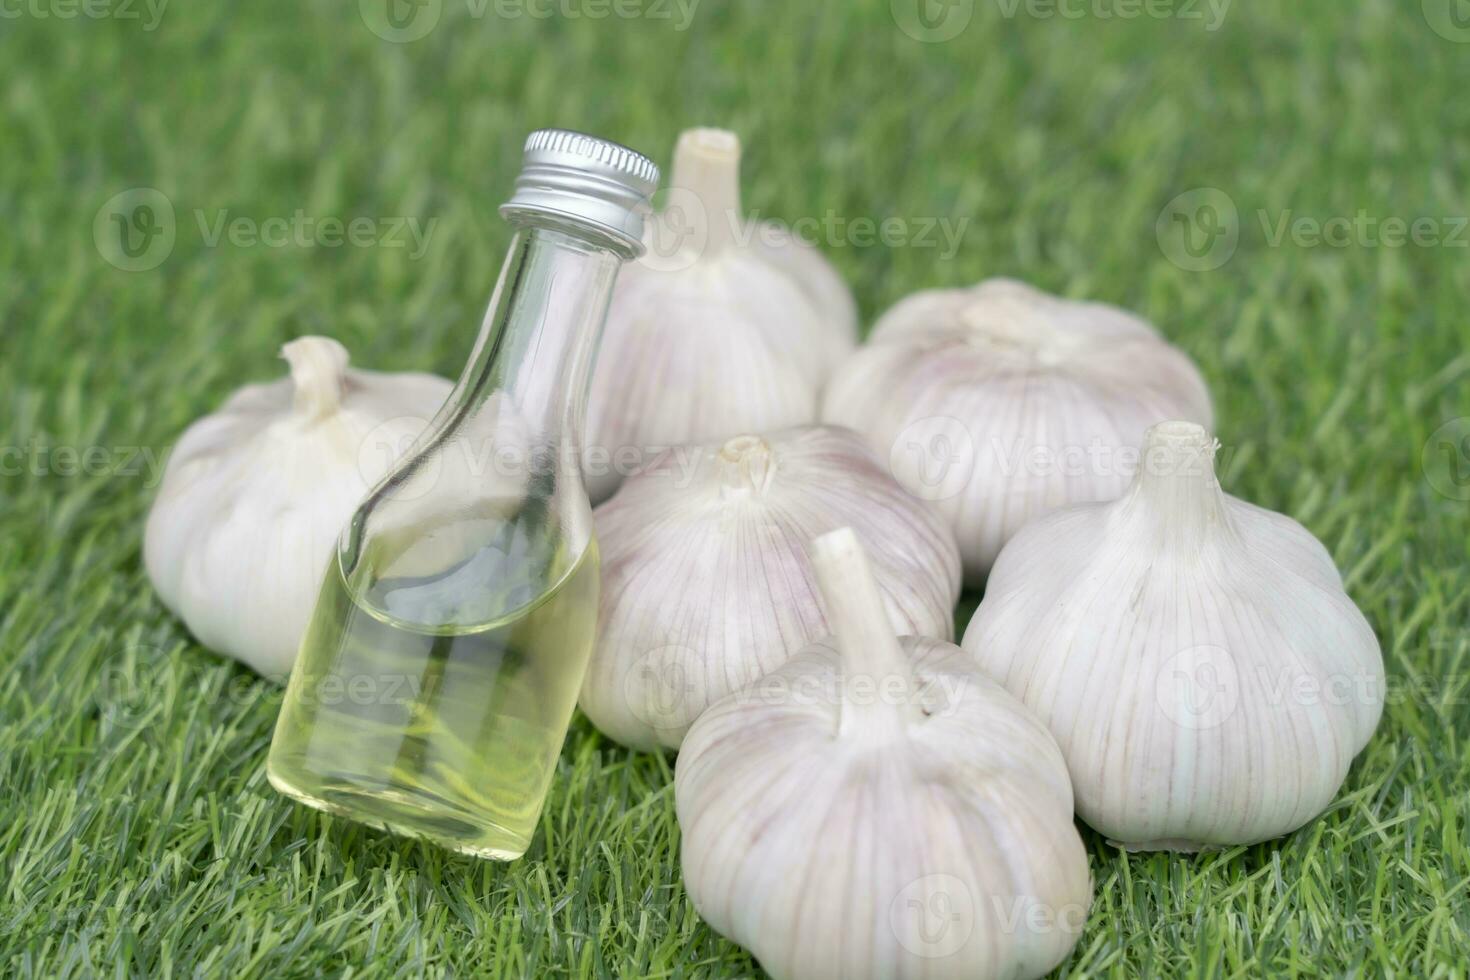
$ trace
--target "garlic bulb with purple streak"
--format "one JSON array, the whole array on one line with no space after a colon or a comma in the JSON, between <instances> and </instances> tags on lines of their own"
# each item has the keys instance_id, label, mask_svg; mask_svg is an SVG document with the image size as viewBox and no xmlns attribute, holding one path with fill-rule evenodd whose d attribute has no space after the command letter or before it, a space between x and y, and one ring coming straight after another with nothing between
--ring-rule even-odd
<instances>
[{"instance_id":1,"label":"garlic bulb with purple streak","mask_svg":"<svg viewBox=\"0 0 1470 980\"><path fill-rule=\"evenodd\" d=\"M712 928L750 950L774 978L865 980L1031 978L1046 973L1064 959L1079 936L1092 897L1087 856L1072 820L1072 800L1066 767L1054 741L1032 713L983 675L962 649L938 640L893 634L866 558L851 528L818 538L812 550L828 621L837 635L814 642L779 669L711 706L691 728L676 763L675 797L685 886L698 912Z\"/></svg>"},{"instance_id":2,"label":"garlic bulb with purple streak","mask_svg":"<svg viewBox=\"0 0 1470 980\"><path fill-rule=\"evenodd\" d=\"M835 365L856 347L857 307L845 283L817 249L774 223L745 220L739 190L740 141L735 133L715 129L691 129L679 136L666 207L647 223L645 256L623 269L613 295L589 395L586 478L594 502L608 498L627 474L657 449L812 423L817 420L819 391Z\"/></svg>"},{"instance_id":3,"label":"garlic bulb with purple streak","mask_svg":"<svg viewBox=\"0 0 1470 980\"><path fill-rule=\"evenodd\" d=\"M1174 420L1150 428L1133 485L1119 501L1063 509L1029 524L1007 544L993 569L985 596L962 642L984 669L1046 721L1068 761L1080 817L1130 849L1195 850L1261 841L1298 829L1328 806L1380 719L1385 671L1375 634L1349 596L1326 549L1295 520L1222 493L1212 469L1216 444L1199 425Z\"/></svg>"},{"instance_id":4,"label":"garlic bulb with purple streak","mask_svg":"<svg viewBox=\"0 0 1470 980\"><path fill-rule=\"evenodd\" d=\"M812 537L847 524L861 529L870 547L884 607L896 631L949 639L953 634L953 607L960 589L959 557L951 533L935 515L899 487L857 434L838 428L808 427L670 451L661 463L636 476L594 514L602 561L602 594L597 642L579 701L584 711L606 735L635 748L677 747L694 718L713 701L779 665L810 640L828 633L807 548Z\"/></svg>"},{"instance_id":5,"label":"garlic bulb with purple streak","mask_svg":"<svg viewBox=\"0 0 1470 980\"><path fill-rule=\"evenodd\" d=\"M979 584L1006 540L1027 521L1061 505L1118 497L1131 479L1136 448L1149 424L1174 417L1212 425L1209 395L1199 373L1187 356L1163 341L1147 322L1112 306L1056 298L1015 280L991 279L969 289L925 290L902 300L877 321L868 343L835 372L824 397L822 421L851 427L865 434L908 490L937 504L958 537L968 582Z\"/></svg>"}]
</instances>

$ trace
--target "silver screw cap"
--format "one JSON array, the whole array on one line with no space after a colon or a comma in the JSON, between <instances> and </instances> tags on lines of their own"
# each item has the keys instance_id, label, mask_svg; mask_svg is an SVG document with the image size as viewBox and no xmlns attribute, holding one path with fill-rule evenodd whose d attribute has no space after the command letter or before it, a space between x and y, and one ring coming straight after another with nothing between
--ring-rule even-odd
<instances>
[{"instance_id":1,"label":"silver screw cap","mask_svg":"<svg viewBox=\"0 0 1470 980\"><path fill-rule=\"evenodd\" d=\"M603 232L629 247L635 256L643 254L642 236L645 215L650 211L649 199L658 187L659 169L650 159L620 144L568 130L546 129L532 132L525 143L522 167L512 197L500 210L502 215L533 213L568 219Z\"/></svg>"}]
</instances>

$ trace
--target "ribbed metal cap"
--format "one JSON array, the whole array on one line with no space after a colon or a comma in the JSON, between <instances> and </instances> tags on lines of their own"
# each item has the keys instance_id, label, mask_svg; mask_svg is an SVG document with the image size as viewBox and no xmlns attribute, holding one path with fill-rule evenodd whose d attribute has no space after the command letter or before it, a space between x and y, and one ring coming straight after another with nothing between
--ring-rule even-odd
<instances>
[{"instance_id":1,"label":"ribbed metal cap","mask_svg":"<svg viewBox=\"0 0 1470 980\"><path fill-rule=\"evenodd\" d=\"M659 168L645 156L614 142L567 130L549 129L532 132L525 143L522 167L511 199L500 208L502 214L533 212L568 218L592 226L626 243L637 255L641 255L644 217L650 210L649 199L658 187Z\"/></svg>"}]
</instances>

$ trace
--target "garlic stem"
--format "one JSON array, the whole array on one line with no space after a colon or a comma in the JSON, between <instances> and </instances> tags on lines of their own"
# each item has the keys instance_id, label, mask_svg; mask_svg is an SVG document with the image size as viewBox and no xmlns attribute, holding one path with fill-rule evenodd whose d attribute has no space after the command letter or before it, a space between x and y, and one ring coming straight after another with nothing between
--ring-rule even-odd
<instances>
[{"instance_id":1,"label":"garlic stem","mask_svg":"<svg viewBox=\"0 0 1470 980\"><path fill-rule=\"evenodd\" d=\"M285 343L281 349L281 355L288 363L294 389L293 412L304 421L314 421L337 411L343 394L349 357L345 347L336 340L324 337L308 336Z\"/></svg>"},{"instance_id":2,"label":"garlic stem","mask_svg":"<svg viewBox=\"0 0 1470 980\"><path fill-rule=\"evenodd\" d=\"M740 142L737 135L726 130L704 128L687 130L680 136L675 152L672 179L673 187L692 193L701 206L697 213L688 216L692 240L705 242L703 257L714 257L737 242L737 235L743 223L739 187ZM707 233L703 237L699 233L701 228Z\"/></svg>"},{"instance_id":3,"label":"garlic stem","mask_svg":"<svg viewBox=\"0 0 1470 980\"><path fill-rule=\"evenodd\" d=\"M1066 361L1087 346L1087 337L1059 328L1044 306L1037 305L1046 299L1029 291L1016 294L1008 299L977 299L959 311L959 319L972 333L972 343L983 347L1003 346L1030 353L1042 366L1053 367Z\"/></svg>"},{"instance_id":4,"label":"garlic stem","mask_svg":"<svg viewBox=\"0 0 1470 980\"><path fill-rule=\"evenodd\" d=\"M756 435L741 435L728 440L719 451L719 463L722 489L725 495L736 494L742 495L746 494L763 495L768 489L773 479L776 467L775 457L768 443Z\"/></svg>"},{"instance_id":5,"label":"garlic stem","mask_svg":"<svg viewBox=\"0 0 1470 980\"><path fill-rule=\"evenodd\" d=\"M894 633L865 552L852 529L844 527L815 538L811 552L828 622L842 656L843 675L839 735L885 741L903 736L905 724L918 719L919 709L912 699L914 680L907 658Z\"/></svg>"},{"instance_id":6,"label":"garlic stem","mask_svg":"<svg viewBox=\"0 0 1470 980\"><path fill-rule=\"evenodd\" d=\"M1168 421L1155 424L1146 434L1130 498L1131 506L1146 509L1150 523L1156 530L1164 544L1193 551L1213 531L1228 527L1223 495L1214 471L1213 460L1219 444L1201 425L1185 421Z\"/></svg>"}]
</instances>

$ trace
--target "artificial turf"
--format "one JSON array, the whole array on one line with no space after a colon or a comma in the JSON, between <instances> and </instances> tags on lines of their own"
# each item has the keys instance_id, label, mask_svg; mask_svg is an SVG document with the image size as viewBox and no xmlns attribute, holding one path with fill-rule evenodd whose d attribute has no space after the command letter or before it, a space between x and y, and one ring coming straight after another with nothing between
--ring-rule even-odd
<instances>
[{"instance_id":1,"label":"artificial turf","mask_svg":"<svg viewBox=\"0 0 1470 980\"><path fill-rule=\"evenodd\" d=\"M458 372L508 239L494 208L507 196L527 130L553 124L614 136L665 160L679 128L706 123L736 128L746 139L745 205L771 218L840 218L823 247L855 289L866 322L906 292L1004 274L1141 311L1198 361L1215 394L1228 490L1299 518L1326 543L1381 641L1391 681L1383 723L1327 814L1283 840L1196 857L1124 854L1084 829L1097 893L1084 936L1060 972L1074 976L1465 975L1470 957L1470 480L1470 304L1469 202L1470 40L1447 0L1235 2L1216 26L1207 3L978 1L931 8L969 21L951 40L918 42L908 3L696 2L686 30L677 4L427 2L440 22L416 42L385 42L374 3L166 4L26 0L0 18L0 745L0 969L9 976L483 973L536 976L730 976L756 973L754 961L700 923L680 883L669 759L627 752L576 721L532 851L513 865L481 862L378 834L288 803L263 778L279 689L200 647L154 597L141 567L140 533L162 455L184 427L241 383L279 375L278 346L303 332L339 337L364 367ZM213 233L223 219L291 217L433 220L427 247L255 243ZM106 249L107 201L137 186L158 189L174 211L175 243L156 268L127 272ZM1225 262L1202 225L1194 257L1173 240L1168 202L1199 187L1239 241ZM958 249L871 242L847 221L969 219ZM1394 245L1387 218L1424 219L1423 234ZM1338 221L1321 241L1285 220Z\"/></svg>"}]
</instances>

